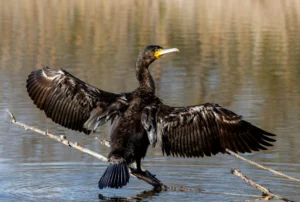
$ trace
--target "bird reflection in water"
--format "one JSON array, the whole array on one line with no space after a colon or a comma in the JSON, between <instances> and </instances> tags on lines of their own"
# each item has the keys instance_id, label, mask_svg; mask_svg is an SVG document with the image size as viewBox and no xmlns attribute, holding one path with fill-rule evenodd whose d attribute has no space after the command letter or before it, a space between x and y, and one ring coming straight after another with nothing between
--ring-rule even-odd
<instances>
[{"instance_id":1,"label":"bird reflection in water","mask_svg":"<svg viewBox=\"0 0 300 202\"><path fill-rule=\"evenodd\" d=\"M101 201L113 201L118 202L135 201L143 201L147 198L158 195L159 192L161 192L160 190L153 188L155 189L149 190L147 190L135 195L128 197L107 197L101 194L98 195L98 197L100 200Z\"/></svg>"}]
</instances>

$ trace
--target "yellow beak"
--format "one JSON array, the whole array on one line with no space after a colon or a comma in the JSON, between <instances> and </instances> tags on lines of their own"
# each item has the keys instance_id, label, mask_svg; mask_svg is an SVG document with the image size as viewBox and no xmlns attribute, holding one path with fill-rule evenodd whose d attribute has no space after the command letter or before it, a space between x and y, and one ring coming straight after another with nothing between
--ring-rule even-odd
<instances>
[{"instance_id":1,"label":"yellow beak","mask_svg":"<svg viewBox=\"0 0 300 202\"><path fill-rule=\"evenodd\" d=\"M174 52L179 52L179 49L175 48L172 48L168 49L161 49L157 50L154 54L155 57L157 58L165 54L171 53Z\"/></svg>"}]
</instances>

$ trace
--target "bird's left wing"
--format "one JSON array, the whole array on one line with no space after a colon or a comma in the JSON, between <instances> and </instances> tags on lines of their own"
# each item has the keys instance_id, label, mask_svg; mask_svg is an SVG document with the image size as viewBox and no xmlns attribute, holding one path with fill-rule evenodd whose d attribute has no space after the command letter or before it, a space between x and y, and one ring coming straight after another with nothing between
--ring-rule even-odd
<instances>
[{"instance_id":1,"label":"bird's left wing","mask_svg":"<svg viewBox=\"0 0 300 202\"><path fill-rule=\"evenodd\" d=\"M233 151L242 153L261 150L266 150L265 146L273 146L269 142L276 141L269 137L274 135L259 128L243 120L242 117L216 104L211 104L207 103L199 106L181 107L170 107L162 104L159 106L155 107L156 116L155 118L156 126L155 128L157 137L161 140L162 151L168 155L187 157L199 157L214 155L220 152L224 154L227 148ZM143 120L154 120L149 118Z\"/></svg>"}]
</instances>

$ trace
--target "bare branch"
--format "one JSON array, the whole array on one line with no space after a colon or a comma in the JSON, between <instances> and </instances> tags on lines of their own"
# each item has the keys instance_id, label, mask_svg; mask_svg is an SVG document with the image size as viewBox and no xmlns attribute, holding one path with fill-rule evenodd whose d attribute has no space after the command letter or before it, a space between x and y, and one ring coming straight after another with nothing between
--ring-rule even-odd
<instances>
[{"instance_id":1,"label":"bare branch","mask_svg":"<svg viewBox=\"0 0 300 202\"><path fill-rule=\"evenodd\" d=\"M73 148L97 158L105 162L108 162L108 159L104 156L88 149L82 146L77 142L73 142L69 140L63 135L59 136L52 134L47 131L43 131L34 127L28 125L23 123L17 122L15 118L11 112L7 109L7 111L11 117L11 122L16 125L23 127L26 130L31 130L37 133L41 134L57 141L63 143L63 144ZM153 175L149 172L147 173L148 175L146 176L142 176L142 174L138 174L131 171L134 171L136 167L131 167L129 170L132 176L134 176L138 178L139 179L143 180L158 189L165 190L167 186L163 184Z\"/></svg>"},{"instance_id":2,"label":"bare branch","mask_svg":"<svg viewBox=\"0 0 300 202\"><path fill-rule=\"evenodd\" d=\"M268 195L276 199L283 200L283 201L292 202L291 200L284 198L281 197L272 193L271 191L261 185L258 184L253 181L248 177L242 174L241 172L234 168L232 168L231 171L231 173L241 178L247 182L249 184L253 186L257 189L260 190L263 194Z\"/></svg>"},{"instance_id":3,"label":"bare branch","mask_svg":"<svg viewBox=\"0 0 300 202\"><path fill-rule=\"evenodd\" d=\"M52 134L47 131L43 131L39 129L33 127L23 123L17 122L12 113L8 110L7 111L10 115L12 120L10 121L14 124L22 127L26 130L28 130L28 129L48 137L62 143L67 146L72 147L82 152L86 153L99 159L106 162L109 160L105 157L84 147L80 145L78 144L80 143L70 141L66 139L66 136L59 136Z\"/></svg>"},{"instance_id":4,"label":"bare branch","mask_svg":"<svg viewBox=\"0 0 300 202\"><path fill-rule=\"evenodd\" d=\"M273 173L282 177L288 178L288 179L300 182L300 179L289 176L280 172L264 166L250 160L246 159L234 152L228 149L226 149L227 152L233 155L239 159L240 159L247 162L260 168L263 169L267 170Z\"/></svg>"}]
</instances>

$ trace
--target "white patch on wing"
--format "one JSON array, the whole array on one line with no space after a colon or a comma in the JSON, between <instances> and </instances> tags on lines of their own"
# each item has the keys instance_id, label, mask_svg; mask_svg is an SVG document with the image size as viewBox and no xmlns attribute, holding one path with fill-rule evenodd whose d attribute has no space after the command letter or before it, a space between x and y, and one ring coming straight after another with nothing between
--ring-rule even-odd
<instances>
[{"instance_id":1,"label":"white patch on wing","mask_svg":"<svg viewBox=\"0 0 300 202\"><path fill-rule=\"evenodd\" d=\"M182 125L184 123L184 119L182 115L180 115L180 124Z\"/></svg>"},{"instance_id":2,"label":"white patch on wing","mask_svg":"<svg viewBox=\"0 0 300 202\"><path fill-rule=\"evenodd\" d=\"M237 118L232 120L224 119L223 117L222 121L226 123L233 124L234 124L238 123L241 119L239 117L235 117Z\"/></svg>"},{"instance_id":3,"label":"white patch on wing","mask_svg":"<svg viewBox=\"0 0 300 202\"><path fill-rule=\"evenodd\" d=\"M199 116L197 115L196 114L193 118L193 122L197 122L195 123L199 122Z\"/></svg>"},{"instance_id":4,"label":"white patch on wing","mask_svg":"<svg viewBox=\"0 0 300 202\"><path fill-rule=\"evenodd\" d=\"M191 107L189 110L192 112L199 112L203 110L205 108L202 106L194 106L196 107Z\"/></svg>"},{"instance_id":5,"label":"white patch on wing","mask_svg":"<svg viewBox=\"0 0 300 202\"><path fill-rule=\"evenodd\" d=\"M62 70L64 69L60 69L59 68L58 73L65 75L64 71Z\"/></svg>"},{"instance_id":6,"label":"white patch on wing","mask_svg":"<svg viewBox=\"0 0 300 202\"><path fill-rule=\"evenodd\" d=\"M214 115L217 119L222 120L223 120L219 114L214 111L213 112Z\"/></svg>"},{"instance_id":7,"label":"white patch on wing","mask_svg":"<svg viewBox=\"0 0 300 202\"><path fill-rule=\"evenodd\" d=\"M242 118L242 116L236 115L232 116L231 114L231 116L229 115L227 116L231 119L227 119L226 114L225 116L220 113L216 112L218 111L212 110L214 116L219 120L225 123L231 124L235 124L239 122Z\"/></svg>"},{"instance_id":8,"label":"white patch on wing","mask_svg":"<svg viewBox=\"0 0 300 202\"><path fill-rule=\"evenodd\" d=\"M206 113L205 115L204 111L201 111L202 118L206 121Z\"/></svg>"},{"instance_id":9,"label":"white patch on wing","mask_svg":"<svg viewBox=\"0 0 300 202\"><path fill-rule=\"evenodd\" d=\"M128 105L128 101L126 97L125 96L121 96L123 97L118 98L118 101L122 103L123 104Z\"/></svg>"},{"instance_id":10,"label":"white patch on wing","mask_svg":"<svg viewBox=\"0 0 300 202\"><path fill-rule=\"evenodd\" d=\"M76 85L76 81L73 79L68 79L68 82L72 84L72 86L75 86Z\"/></svg>"},{"instance_id":11,"label":"white patch on wing","mask_svg":"<svg viewBox=\"0 0 300 202\"><path fill-rule=\"evenodd\" d=\"M54 73L53 70L47 69L48 70L43 69L42 71L43 77L44 77L50 80L53 80L60 76L62 75L60 74L64 75L64 73L61 69L57 71ZM49 74L48 74L44 71L49 71Z\"/></svg>"}]
</instances>

